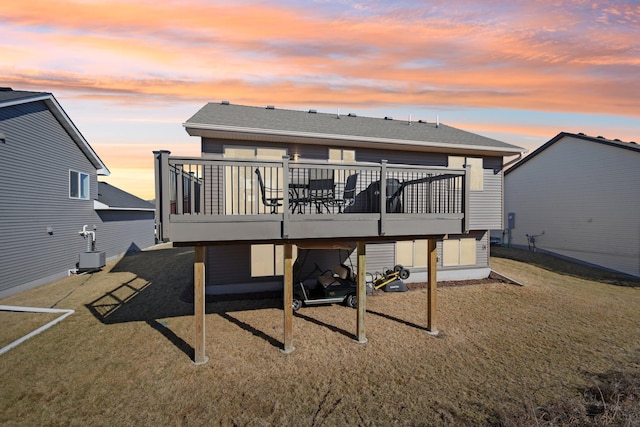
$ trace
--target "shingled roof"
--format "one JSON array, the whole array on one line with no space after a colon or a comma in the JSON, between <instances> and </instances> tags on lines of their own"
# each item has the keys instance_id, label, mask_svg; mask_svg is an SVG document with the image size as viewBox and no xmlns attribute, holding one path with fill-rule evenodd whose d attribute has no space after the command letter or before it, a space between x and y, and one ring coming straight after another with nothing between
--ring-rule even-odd
<instances>
[{"instance_id":1,"label":"shingled roof","mask_svg":"<svg viewBox=\"0 0 640 427\"><path fill-rule=\"evenodd\" d=\"M595 137L587 135L583 133L577 133L577 134L566 132L560 132L560 133L514 165L505 171L505 176L509 174L524 164L532 159L552 145L566 137L569 137L593 143L601 144L635 152L640 154L640 146L635 141L625 142L618 139L613 139L613 140L600 136Z\"/></svg>"},{"instance_id":2,"label":"shingled roof","mask_svg":"<svg viewBox=\"0 0 640 427\"><path fill-rule=\"evenodd\" d=\"M17 100L22 100L30 98L34 98L51 95L50 93L42 92L23 91L19 90L13 90L10 88L4 87L0 87L0 103L2 103Z\"/></svg>"},{"instance_id":3,"label":"shingled roof","mask_svg":"<svg viewBox=\"0 0 640 427\"><path fill-rule=\"evenodd\" d=\"M101 210L141 210L150 211L155 209L155 206L151 203L111 185L105 182L98 182L98 194L97 201L100 203L96 205L96 209Z\"/></svg>"},{"instance_id":4,"label":"shingled roof","mask_svg":"<svg viewBox=\"0 0 640 427\"><path fill-rule=\"evenodd\" d=\"M183 124L189 134L194 136L257 140L259 135L263 140L323 144L337 143L356 146L366 144L370 147L377 145L401 149L449 152L486 152L496 155L509 155L518 154L525 151L525 149L500 141L442 124L422 121L395 120L389 117L383 118L364 117L353 114L340 114L319 113L314 110L306 111L236 105L224 102L207 104Z\"/></svg>"},{"instance_id":5,"label":"shingled roof","mask_svg":"<svg viewBox=\"0 0 640 427\"><path fill-rule=\"evenodd\" d=\"M79 148L96 168L97 174L108 176L110 172L104 163L90 145L57 101L53 94L46 92L37 92L16 90L6 87L0 87L0 108L9 108L33 102L43 102L76 144Z\"/></svg>"}]
</instances>

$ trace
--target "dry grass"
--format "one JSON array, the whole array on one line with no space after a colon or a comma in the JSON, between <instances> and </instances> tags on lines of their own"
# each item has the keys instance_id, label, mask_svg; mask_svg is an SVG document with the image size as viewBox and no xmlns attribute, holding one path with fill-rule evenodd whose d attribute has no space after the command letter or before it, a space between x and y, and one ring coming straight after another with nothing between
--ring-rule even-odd
<instances>
[{"instance_id":1,"label":"dry grass","mask_svg":"<svg viewBox=\"0 0 640 427\"><path fill-rule=\"evenodd\" d=\"M179 299L192 280L193 253L187 249L150 250L109 264L103 272L64 280L3 300L1 304L72 308L76 314L0 357L0 425L489 425L569 425L572 421L556 415L557 408L574 410L582 405L592 412L585 419L598 425L606 425L599 408L616 406L597 396L613 395L621 409L634 389L640 376L640 287L613 286L590 274L551 271L538 265L504 258L492 258L492 267L526 285L522 287L500 283L438 289L440 335L435 337L425 334L426 290L420 289L405 293L376 295L367 299L367 345L354 343L355 310L338 305L303 308L294 319L294 353L281 354L283 323L279 299L207 303L207 365L192 366L193 324L192 305ZM637 413L627 412L616 425L640 425ZM0 340L14 333L3 327Z\"/></svg>"}]
</instances>

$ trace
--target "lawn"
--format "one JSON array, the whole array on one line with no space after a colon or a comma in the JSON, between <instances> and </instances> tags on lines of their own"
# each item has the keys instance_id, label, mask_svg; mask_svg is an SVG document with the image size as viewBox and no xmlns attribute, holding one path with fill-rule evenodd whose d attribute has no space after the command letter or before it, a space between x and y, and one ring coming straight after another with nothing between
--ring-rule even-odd
<instances>
[{"instance_id":1,"label":"lawn","mask_svg":"<svg viewBox=\"0 0 640 427\"><path fill-rule=\"evenodd\" d=\"M355 343L356 311L340 305L304 307L294 317L294 353L282 354L283 318L279 299L208 302L206 322L207 365L192 365L194 337L193 307L185 297L192 282L193 251L187 248L166 248L147 251L108 264L102 272L70 278L2 300L0 304L75 309L75 313L60 323L0 356L0 425L190 425L306 425L387 425L640 425L640 281L626 279L532 253L496 248L491 267L523 284L494 283L438 287L438 337L425 333L427 297L425 288L368 297L366 321L368 344ZM24 333L24 325L39 327L37 314L3 313L0 343L9 343ZM614 404L604 396L612 389L623 390L613 396ZM41 325L51 320L42 316Z\"/></svg>"}]
</instances>

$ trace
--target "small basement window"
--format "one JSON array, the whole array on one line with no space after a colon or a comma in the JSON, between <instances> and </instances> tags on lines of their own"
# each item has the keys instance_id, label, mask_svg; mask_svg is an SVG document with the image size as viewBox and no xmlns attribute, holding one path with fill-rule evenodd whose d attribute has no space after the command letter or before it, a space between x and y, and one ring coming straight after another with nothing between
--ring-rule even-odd
<instances>
[{"instance_id":1,"label":"small basement window","mask_svg":"<svg viewBox=\"0 0 640 427\"><path fill-rule=\"evenodd\" d=\"M90 178L88 174L80 172L69 170L69 197L73 199L89 200L90 196Z\"/></svg>"}]
</instances>

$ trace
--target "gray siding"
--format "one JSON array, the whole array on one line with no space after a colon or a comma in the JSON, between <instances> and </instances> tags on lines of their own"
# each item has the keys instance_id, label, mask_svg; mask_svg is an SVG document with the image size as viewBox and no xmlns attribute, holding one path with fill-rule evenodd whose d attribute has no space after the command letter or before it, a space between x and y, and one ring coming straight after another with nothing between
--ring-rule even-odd
<instances>
[{"instance_id":1,"label":"gray siding","mask_svg":"<svg viewBox=\"0 0 640 427\"><path fill-rule=\"evenodd\" d=\"M453 270L488 269L489 255L488 229L502 227L502 157L490 157L484 159L484 191L472 191L470 198L470 226L473 231L461 237L473 236L477 239L476 254L476 265L459 267L441 268L442 244L438 243L438 260L439 270ZM250 278L251 266L250 245L209 247L207 254L207 285L211 286L265 281L265 278L255 279ZM366 149L356 148L356 162L378 162L385 158L389 163L447 167L448 163L448 155L440 153L424 153ZM287 148L289 155L296 153L303 159L324 160L328 159L328 146L262 143L257 141L253 144L227 140L202 139L203 156L221 156L225 145L242 145L250 147L263 146L276 146L280 148ZM381 272L395 265L395 243L367 244L367 272ZM335 253L329 255L315 254L317 263L323 268L329 268L338 262ZM314 261L308 260L303 276L312 271ZM345 264L357 265L356 250ZM223 177L213 174L205 177L213 182ZM418 272L426 270L418 268Z\"/></svg>"},{"instance_id":2,"label":"gray siding","mask_svg":"<svg viewBox=\"0 0 640 427\"><path fill-rule=\"evenodd\" d=\"M503 172L496 173L491 169L486 169L486 165L483 174L483 191L471 191L470 196L469 225L471 230L492 229L502 229L503 179Z\"/></svg>"},{"instance_id":3,"label":"gray siding","mask_svg":"<svg viewBox=\"0 0 640 427\"><path fill-rule=\"evenodd\" d=\"M6 143L0 144L0 258L0 296L9 295L19 289L42 284L67 274L68 270L75 267L80 253L86 251L86 241L78 234L84 225L98 228L98 247L104 244L109 249L106 256L111 257L126 250L126 246L119 250L117 244L101 234L101 220L94 210L94 200L97 196L96 169L78 147L42 101L0 108L0 130L6 135ZM69 169L90 174L90 200L78 200L69 198ZM50 235L46 227L51 227L53 231Z\"/></svg>"},{"instance_id":4,"label":"gray siding","mask_svg":"<svg viewBox=\"0 0 640 427\"><path fill-rule=\"evenodd\" d=\"M97 250L107 252L107 257L111 257L126 253L135 253L142 249L155 245L154 228L154 211L130 211L110 210L108 211L97 211L100 222L96 231L97 239Z\"/></svg>"},{"instance_id":5,"label":"gray siding","mask_svg":"<svg viewBox=\"0 0 640 427\"><path fill-rule=\"evenodd\" d=\"M640 277L640 190L640 156L637 152L599 143L565 137L548 147L505 177L505 216L510 212L515 212L515 226L512 230L511 244L527 248L526 234L533 235L545 234L536 238L536 246L540 249Z\"/></svg>"},{"instance_id":6,"label":"gray siding","mask_svg":"<svg viewBox=\"0 0 640 427\"><path fill-rule=\"evenodd\" d=\"M469 212L470 230L502 229L503 182L502 157L485 157L483 161L483 175L484 185L482 191L471 191ZM448 166L448 155L441 153L404 152L396 150L382 150L355 148L357 162L380 162L383 158L391 164L404 164L426 166ZM327 160L329 147L320 145L277 144L257 141L253 144L240 144L236 141L226 140L216 140L204 137L202 145L204 155L222 155L224 146L235 145L243 145L252 147L261 146L274 146L287 149L290 156L295 153L299 154L301 159Z\"/></svg>"}]
</instances>

